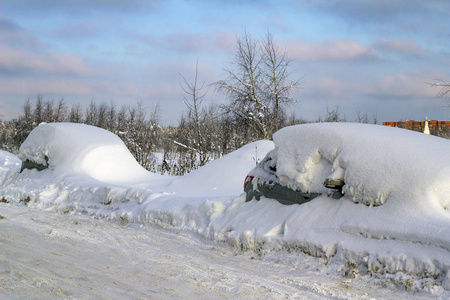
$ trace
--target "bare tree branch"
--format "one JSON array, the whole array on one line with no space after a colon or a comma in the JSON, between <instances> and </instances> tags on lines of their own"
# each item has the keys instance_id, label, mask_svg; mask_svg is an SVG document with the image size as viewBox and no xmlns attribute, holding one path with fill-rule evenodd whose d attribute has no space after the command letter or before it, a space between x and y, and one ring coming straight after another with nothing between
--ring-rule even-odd
<instances>
[{"instance_id":1,"label":"bare tree branch","mask_svg":"<svg viewBox=\"0 0 450 300\"><path fill-rule=\"evenodd\" d=\"M193 146L188 146L188 149L199 154L200 161L200 165L203 165L208 162L209 158L207 151L206 139L204 135L205 127L202 123L205 114L202 108L202 103L209 89L204 90L205 88L205 81L199 87L198 82L198 60L197 58L194 81L190 82L183 76L180 74L184 82L179 84L183 91L184 104L188 107L188 116L193 126L194 136L193 141L189 141L195 145Z\"/></svg>"},{"instance_id":2,"label":"bare tree branch","mask_svg":"<svg viewBox=\"0 0 450 300\"><path fill-rule=\"evenodd\" d=\"M282 105L289 103L297 103L298 101L289 96L297 87L300 81L290 81L288 69L290 61L286 57L285 53L276 46L269 31L263 41L254 41L248 33L237 39L234 58L235 60L232 64L236 68L225 68L227 78L219 81L215 83L216 90L227 97L228 103L222 106L225 112L230 113L239 121L249 125L257 134L261 139L270 139L281 117L287 116L279 113Z\"/></svg>"},{"instance_id":3,"label":"bare tree branch","mask_svg":"<svg viewBox=\"0 0 450 300\"><path fill-rule=\"evenodd\" d=\"M436 82L430 85L433 87L438 89L438 93L435 95L438 97L446 98L447 100L447 105L450 109L450 82L446 82L442 80L436 80Z\"/></svg>"}]
</instances>

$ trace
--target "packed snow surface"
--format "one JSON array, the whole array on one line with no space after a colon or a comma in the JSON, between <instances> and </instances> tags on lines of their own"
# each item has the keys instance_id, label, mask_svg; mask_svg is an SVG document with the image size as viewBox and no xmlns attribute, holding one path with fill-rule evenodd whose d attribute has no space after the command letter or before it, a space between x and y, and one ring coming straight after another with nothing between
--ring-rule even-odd
<instances>
[{"instance_id":1,"label":"packed snow surface","mask_svg":"<svg viewBox=\"0 0 450 300\"><path fill-rule=\"evenodd\" d=\"M372 125L327 123L301 125L283 129L274 135L274 142L262 141L250 144L187 175L180 177L158 176L140 168L120 141L113 135L97 128L76 124L43 124L34 129L21 148L19 158L44 163L47 155L49 168L43 171L25 170L20 174L20 164L15 156L4 151L0 152L0 199L10 204L23 203L32 208L51 210L76 215L81 214L124 224L156 224L164 227L191 232L215 241L223 241L241 250L247 250L263 255L283 250L303 252L323 259L325 264L339 264L338 272L352 278L368 274L381 281L391 282L408 290L419 291L444 298L450 296L450 199L450 141L405 130ZM326 178L342 178L345 182L343 198L336 200L324 194L303 205L285 206L272 199L246 202L242 187L246 174L255 166L255 162L274 147L277 155L277 174L282 182L294 188L323 192L322 182Z\"/></svg>"},{"instance_id":2,"label":"packed snow surface","mask_svg":"<svg viewBox=\"0 0 450 300\"><path fill-rule=\"evenodd\" d=\"M189 299L356 299L430 299L432 295L425 293L411 293L371 277L348 278L335 271L340 263L323 264L322 259L298 252L276 251L259 256L249 251L238 252L232 247L209 240L192 232L181 230L166 230L156 225L116 224L74 214L62 214L30 208L23 205L9 205L1 203L0 208L1 213L0 294L2 300L11 299Z\"/></svg>"}]
</instances>

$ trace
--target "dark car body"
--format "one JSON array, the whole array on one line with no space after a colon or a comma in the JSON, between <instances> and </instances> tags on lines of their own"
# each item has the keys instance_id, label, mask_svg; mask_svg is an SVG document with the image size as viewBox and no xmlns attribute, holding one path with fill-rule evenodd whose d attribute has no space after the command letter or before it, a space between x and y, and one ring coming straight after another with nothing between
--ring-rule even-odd
<instances>
[{"instance_id":1,"label":"dark car body","mask_svg":"<svg viewBox=\"0 0 450 300\"><path fill-rule=\"evenodd\" d=\"M249 172L244 182L244 190L246 194L246 201L250 201L254 198L259 201L261 197L264 197L274 199L283 204L289 205L294 204L302 204L308 202L323 194L321 193L312 193L299 190L295 190L281 184L276 172L276 157L274 150L271 150L265 157L254 169ZM327 179L324 183L325 187L330 188L329 196L336 199L343 197L342 190L344 183L342 180Z\"/></svg>"}]
</instances>

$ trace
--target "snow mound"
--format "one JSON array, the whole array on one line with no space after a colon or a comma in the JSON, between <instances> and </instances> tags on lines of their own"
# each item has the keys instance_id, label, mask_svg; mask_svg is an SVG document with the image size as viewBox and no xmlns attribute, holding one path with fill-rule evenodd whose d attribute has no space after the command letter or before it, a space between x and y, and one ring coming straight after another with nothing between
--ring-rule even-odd
<instances>
[{"instance_id":1,"label":"snow mound","mask_svg":"<svg viewBox=\"0 0 450 300\"><path fill-rule=\"evenodd\" d=\"M8 171L12 169L16 169L20 168L21 162L18 158L18 157L13 154L6 151L0 150L0 183L6 175Z\"/></svg>"},{"instance_id":2,"label":"snow mound","mask_svg":"<svg viewBox=\"0 0 450 300\"><path fill-rule=\"evenodd\" d=\"M105 130L95 127L82 124L68 123L43 123L31 131L31 132L20 148L19 158L23 161L28 160L44 165L48 164L48 168L58 174L71 173L84 174L100 181L111 182L130 182L148 176L150 173L140 166L128 150L123 142L115 135Z\"/></svg>"},{"instance_id":3,"label":"snow mound","mask_svg":"<svg viewBox=\"0 0 450 300\"><path fill-rule=\"evenodd\" d=\"M243 183L247 174L265 154L274 148L274 144L272 141L262 140L245 145L238 150L228 154L219 159L215 160L196 170L181 177L175 178L171 184L171 187L176 189L178 193L187 194L193 196L223 196L227 195L234 196L241 194L243 190Z\"/></svg>"},{"instance_id":4,"label":"snow mound","mask_svg":"<svg viewBox=\"0 0 450 300\"><path fill-rule=\"evenodd\" d=\"M275 250L299 251L323 258L326 264L336 264L345 276L372 275L382 282L391 281L412 291L426 291L444 298L450 294L450 280L449 147L450 141L418 133L372 125L334 124L301 125L283 129L274 136L278 161L277 171L285 184L323 192L322 182L326 178L342 178L346 183L344 197L338 200L322 195L305 204L286 206L272 199L263 198L246 202L242 187L245 176L255 165L257 145L259 158L273 148L274 143L263 141L248 145L191 173L181 177L159 176L147 172L138 166L121 141L112 134L91 126L67 124L44 124L35 129L21 148L21 158L41 163L48 157L49 171L26 170L21 173L16 160L4 151L0 154L0 191L0 199L8 205L22 205L72 214L80 214L121 223L153 224L194 232L217 241L223 241L241 250L251 250L263 255ZM358 205L353 202L362 202L369 205Z\"/></svg>"},{"instance_id":5,"label":"snow mound","mask_svg":"<svg viewBox=\"0 0 450 300\"><path fill-rule=\"evenodd\" d=\"M441 138L407 130L367 124L337 123L318 123L299 125L285 128L277 132L274 137L278 157L277 166L277 174L280 178L281 183L292 188L313 192L327 192L322 183L328 178L344 180L345 184L343 191L347 197L351 197L355 201L371 206L379 206L388 201L399 201L404 205L424 208L439 207L446 210L450 209L450 141Z\"/></svg>"}]
</instances>

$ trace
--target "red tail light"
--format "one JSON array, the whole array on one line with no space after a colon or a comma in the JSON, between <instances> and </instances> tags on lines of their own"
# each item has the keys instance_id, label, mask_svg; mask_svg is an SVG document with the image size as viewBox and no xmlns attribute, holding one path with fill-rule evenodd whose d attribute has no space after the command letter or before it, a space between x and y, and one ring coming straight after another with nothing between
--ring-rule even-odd
<instances>
[{"instance_id":1,"label":"red tail light","mask_svg":"<svg viewBox=\"0 0 450 300\"><path fill-rule=\"evenodd\" d=\"M244 185L244 191L246 188L247 184L253 180L254 176L248 176L245 178Z\"/></svg>"}]
</instances>

